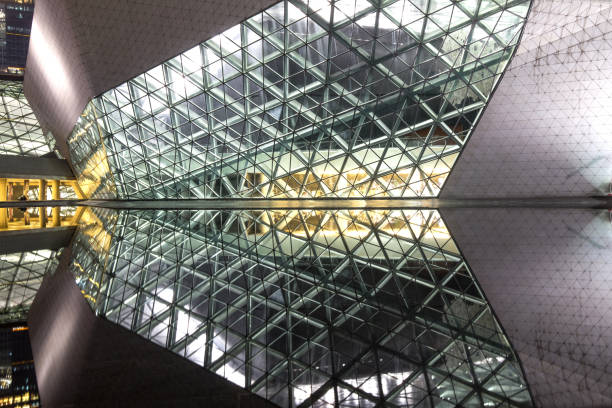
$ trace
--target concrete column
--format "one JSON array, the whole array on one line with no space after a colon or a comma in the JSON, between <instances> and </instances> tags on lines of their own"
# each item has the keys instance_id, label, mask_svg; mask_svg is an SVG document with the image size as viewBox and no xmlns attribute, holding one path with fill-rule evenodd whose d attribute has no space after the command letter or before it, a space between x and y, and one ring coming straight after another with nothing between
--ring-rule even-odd
<instances>
[{"instance_id":1,"label":"concrete column","mask_svg":"<svg viewBox=\"0 0 612 408\"><path fill-rule=\"evenodd\" d=\"M47 198L46 191L47 187L47 183L46 180L40 180L39 183L39 195L38 199L42 201L46 200ZM39 210L39 221L41 229L46 227L46 207L40 207Z\"/></svg>"},{"instance_id":2,"label":"concrete column","mask_svg":"<svg viewBox=\"0 0 612 408\"><path fill-rule=\"evenodd\" d=\"M60 181L58 180L53 180L51 181L52 185L52 199L55 200L59 200L60 198ZM52 210L53 222L53 227L57 227L61 225L60 213L60 209L58 206L54 206Z\"/></svg>"},{"instance_id":3,"label":"concrete column","mask_svg":"<svg viewBox=\"0 0 612 408\"><path fill-rule=\"evenodd\" d=\"M0 178L0 201L7 201L8 197L7 196L7 189L8 187L6 178ZM0 228L8 228L8 213L7 208L0 208Z\"/></svg>"}]
</instances>

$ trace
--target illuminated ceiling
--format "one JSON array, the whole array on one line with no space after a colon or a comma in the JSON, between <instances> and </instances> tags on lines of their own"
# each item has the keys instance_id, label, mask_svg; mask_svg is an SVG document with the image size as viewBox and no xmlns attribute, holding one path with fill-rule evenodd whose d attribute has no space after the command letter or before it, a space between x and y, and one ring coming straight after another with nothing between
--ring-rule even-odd
<instances>
[{"instance_id":1,"label":"illuminated ceiling","mask_svg":"<svg viewBox=\"0 0 612 408\"><path fill-rule=\"evenodd\" d=\"M39 288L45 274L53 272L57 268L59 251L45 250L31 251L6 254L0 254L0 323L26 320L29 308Z\"/></svg>"},{"instance_id":2,"label":"illuminated ceiling","mask_svg":"<svg viewBox=\"0 0 612 408\"><path fill-rule=\"evenodd\" d=\"M226 197L237 198L346 197L436 197L471 133L516 46L530 4L528 0L503 1L393 1L377 2L345 0L335 2L291 0L279 3L195 47L94 98L77 123L69 140L71 159L93 198L145 199Z\"/></svg>"}]
</instances>

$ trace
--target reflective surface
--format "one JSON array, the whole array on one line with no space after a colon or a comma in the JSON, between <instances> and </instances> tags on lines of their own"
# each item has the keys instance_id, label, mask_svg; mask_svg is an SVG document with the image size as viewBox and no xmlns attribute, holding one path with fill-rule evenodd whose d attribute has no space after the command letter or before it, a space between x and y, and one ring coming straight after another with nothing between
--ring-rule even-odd
<instances>
[{"instance_id":1,"label":"reflective surface","mask_svg":"<svg viewBox=\"0 0 612 408\"><path fill-rule=\"evenodd\" d=\"M27 207L0 207L0 324L26 321L30 307L39 289L45 275L54 273L58 265L58 259L64 246L69 244L72 235L84 209L83 207Z\"/></svg>"},{"instance_id":2,"label":"reflective surface","mask_svg":"<svg viewBox=\"0 0 612 408\"><path fill-rule=\"evenodd\" d=\"M29 336L29 328L25 322L20 322L9 325L0 326L0 406L10 408L33 408L41 406L38 393L37 382Z\"/></svg>"},{"instance_id":3,"label":"reflective surface","mask_svg":"<svg viewBox=\"0 0 612 408\"><path fill-rule=\"evenodd\" d=\"M25 321L30 306L41 284L45 274L53 273L57 267L58 263L57 259L61 251L44 249L43 250L19 252L4 254L0 254L0 323L20 321ZM0 236L0 240L5 238Z\"/></svg>"},{"instance_id":4,"label":"reflective surface","mask_svg":"<svg viewBox=\"0 0 612 408\"><path fill-rule=\"evenodd\" d=\"M2 0L0 3L0 74L7 76L24 77L31 30L33 21L34 7L34 0Z\"/></svg>"},{"instance_id":5,"label":"reflective surface","mask_svg":"<svg viewBox=\"0 0 612 408\"><path fill-rule=\"evenodd\" d=\"M23 205L23 207L0 207L0 232L7 231L40 230L38 229L51 229L63 227L71 227L76 225L80 216L80 212L84 209L71 206L50 206L34 207ZM53 203L49 201L45 203Z\"/></svg>"},{"instance_id":6,"label":"reflective surface","mask_svg":"<svg viewBox=\"0 0 612 408\"><path fill-rule=\"evenodd\" d=\"M71 269L84 295L96 313L282 406L331 406L360 407L375 406L523 406L532 404L525 381L512 349L437 210L278 210L122 211L88 208L83 214L72 247Z\"/></svg>"},{"instance_id":7,"label":"reflective surface","mask_svg":"<svg viewBox=\"0 0 612 408\"><path fill-rule=\"evenodd\" d=\"M227 197L242 198L389 197L436 197L513 53L531 1L365 0L285 0L166 62L93 99L82 114L68 141L71 157L88 197L134 199Z\"/></svg>"}]
</instances>

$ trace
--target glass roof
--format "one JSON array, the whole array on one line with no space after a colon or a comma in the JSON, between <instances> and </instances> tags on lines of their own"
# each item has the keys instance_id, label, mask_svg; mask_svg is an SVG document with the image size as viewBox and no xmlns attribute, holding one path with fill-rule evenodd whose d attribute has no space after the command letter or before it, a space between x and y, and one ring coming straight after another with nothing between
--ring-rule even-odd
<instances>
[{"instance_id":1,"label":"glass roof","mask_svg":"<svg viewBox=\"0 0 612 408\"><path fill-rule=\"evenodd\" d=\"M436 197L487 103L516 46L529 8L530 0L495 1L407 0L285 0L183 53L93 99L77 123L68 142L79 177L91 197L131 199L188 198Z\"/></svg>"},{"instance_id":2,"label":"glass roof","mask_svg":"<svg viewBox=\"0 0 612 408\"><path fill-rule=\"evenodd\" d=\"M71 268L78 284L95 313L283 407L456 406L531 406L530 394L514 352L439 213L435 210L229 210L117 210L90 208L83 214L73 244Z\"/></svg>"},{"instance_id":3,"label":"glass roof","mask_svg":"<svg viewBox=\"0 0 612 408\"><path fill-rule=\"evenodd\" d=\"M51 152L52 149L37 120L23 92L23 83L19 81L0 80L0 154L11 155L41 156Z\"/></svg>"}]
</instances>

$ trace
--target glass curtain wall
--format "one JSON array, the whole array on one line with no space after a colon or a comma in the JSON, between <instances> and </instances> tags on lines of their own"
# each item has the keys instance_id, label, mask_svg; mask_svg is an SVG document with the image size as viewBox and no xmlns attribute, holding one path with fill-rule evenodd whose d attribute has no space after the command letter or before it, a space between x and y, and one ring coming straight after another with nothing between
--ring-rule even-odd
<instances>
[{"instance_id":1,"label":"glass curtain wall","mask_svg":"<svg viewBox=\"0 0 612 408\"><path fill-rule=\"evenodd\" d=\"M530 0L285 0L187 51L91 100L69 141L73 163L91 163L79 170L94 175L90 196L101 198L116 197L125 199L197 198L436 197L489 99L516 46L528 11ZM84 131L93 134L86 150L82 144Z\"/></svg>"},{"instance_id":2,"label":"glass curtain wall","mask_svg":"<svg viewBox=\"0 0 612 408\"><path fill-rule=\"evenodd\" d=\"M532 406L532 400L516 355L439 213L434 209L318 210L118 210L89 208L83 212L72 245L71 272L95 313L283 407L435 407ZM329 198L436 197L480 117L517 44L531 2L527 0L284 0L214 37L94 98L86 107L67 142L80 187L88 197L126 199L235 198Z\"/></svg>"}]
</instances>

